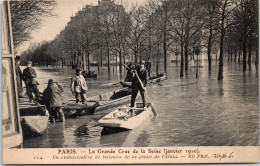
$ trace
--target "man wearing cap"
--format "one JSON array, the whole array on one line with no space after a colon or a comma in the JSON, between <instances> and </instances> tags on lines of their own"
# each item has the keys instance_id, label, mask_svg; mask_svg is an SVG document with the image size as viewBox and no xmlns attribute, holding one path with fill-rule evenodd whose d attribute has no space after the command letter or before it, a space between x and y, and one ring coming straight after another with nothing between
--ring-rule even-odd
<instances>
[{"instance_id":1,"label":"man wearing cap","mask_svg":"<svg viewBox=\"0 0 260 166\"><path fill-rule=\"evenodd\" d=\"M62 105L62 94L64 91L62 87L56 82L55 82L51 79L49 79L47 87L44 91L43 94L43 101L46 106L47 110L48 109L50 116L50 121L52 122L56 122L56 121L59 117L60 122L64 122L65 121L65 117L63 111L61 107Z\"/></svg>"},{"instance_id":2,"label":"man wearing cap","mask_svg":"<svg viewBox=\"0 0 260 166\"><path fill-rule=\"evenodd\" d=\"M82 74L82 70L79 68L77 68L76 71L76 76L72 77L70 86L71 88L72 95L75 96L76 100L76 103L80 103L79 102L81 98L82 104L86 104L87 97L86 96L86 92L88 89L85 78L84 78Z\"/></svg>"},{"instance_id":3,"label":"man wearing cap","mask_svg":"<svg viewBox=\"0 0 260 166\"><path fill-rule=\"evenodd\" d=\"M20 56L16 56L15 59L15 66L16 74L16 78L18 93L19 98L23 98L24 97L23 94L22 82L23 78L23 74L20 68Z\"/></svg>"},{"instance_id":4,"label":"man wearing cap","mask_svg":"<svg viewBox=\"0 0 260 166\"><path fill-rule=\"evenodd\" d=\"M36 99L39 99L40 97L39 90L37 88L37 82L35 78L37 77L36 71L30 66L32 66L32 62L30 61L28 61L27 68L26 67L23 71L23 75L24 81L26 85L26 92L30 100L30 102L33 102L33 97L32 92L34 92Z\"/></svg>"},{"instance_id":5,"label":"man wearing cap","mask_svg":"<svg viewBox=\"0 0 260 166\"><path fill-rule=\"evenodd\" d=\"M139 90L142 98L144 108L145 106L146 108L146 103L144 93L148 80L148 74L146 69L145 68L145 62L143 61L141 61L138 66L136 70L135 69L133 73L132 88L131 105L131 107L134 107L137 94ZM141 84L139 81L140 78L141 83L142 82L142 86ZM137 78L137 74L139 77L139 79Z\"/></svg>"}]
</instances>

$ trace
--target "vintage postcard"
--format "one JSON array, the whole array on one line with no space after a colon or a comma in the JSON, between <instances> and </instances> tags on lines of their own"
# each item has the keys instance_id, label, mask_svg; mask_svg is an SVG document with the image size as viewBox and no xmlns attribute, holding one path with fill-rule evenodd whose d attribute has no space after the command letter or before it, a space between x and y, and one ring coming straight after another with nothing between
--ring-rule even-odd
<instances>
[{"instance_id":1,"label":"vintage postcard","mask_svg":"<svg viewBox=\"0 0 260 166\"><path fill-rule=\"evenodd\" d=\"M11 1L2 1L2 137L2 156L3 164L165 164L188 163L259 163L259 61L258 0L92 0L58 0L54 1L24 0L13 0Z\"/></svg>"}]
</instances>

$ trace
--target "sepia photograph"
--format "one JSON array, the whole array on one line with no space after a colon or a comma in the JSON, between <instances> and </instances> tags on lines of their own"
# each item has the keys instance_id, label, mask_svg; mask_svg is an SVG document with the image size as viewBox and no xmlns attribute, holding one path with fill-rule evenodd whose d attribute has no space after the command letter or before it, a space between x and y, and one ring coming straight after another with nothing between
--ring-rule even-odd
<instances>
[{"instance_id":1,"label":"sepia photograph","mask_svg":"<svg viewBox=\"0 0 260 166\"><path fill-rule=\"evenodd\" d=\"M259 162L259 60L258 56L259 38L259 17L258 0L57 0L4 0L2 4L2 147L4 164L35 164L39 162L51 164L62 163L72 164L80 162L85 164L146 163L184 163L185 158L189 163L217 162ZM12 154L22 154L15 160L8 155ZM36 157L31 153L37 153Z\"/></svg>"}]
</instances>

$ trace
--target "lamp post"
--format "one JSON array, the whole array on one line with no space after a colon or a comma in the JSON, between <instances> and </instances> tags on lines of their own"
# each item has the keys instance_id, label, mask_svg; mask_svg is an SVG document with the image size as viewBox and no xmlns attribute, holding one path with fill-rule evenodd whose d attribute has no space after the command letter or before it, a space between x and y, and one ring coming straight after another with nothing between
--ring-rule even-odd
<instances>
[{"instance_id":1,"label":"lamp post","mask_svg":"<svg viewBox=\"0 0 260 166\"><path fill-rule=\"evenodd\" d=\"M199 76L198 71L198 67L199 69L198 63L200 51L201 50L197 47L199 46L196 46L194 51L197 56L197 66L196 75L196 79L198 79L198 74Z\"/></svg>"}]
</instances>

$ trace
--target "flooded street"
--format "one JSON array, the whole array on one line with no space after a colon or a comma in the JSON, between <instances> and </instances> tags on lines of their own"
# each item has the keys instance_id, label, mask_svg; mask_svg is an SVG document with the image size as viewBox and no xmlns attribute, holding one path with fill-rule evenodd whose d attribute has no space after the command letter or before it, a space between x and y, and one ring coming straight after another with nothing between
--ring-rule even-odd
<instances>
[{"instance_id":1,"label":"flooded street","mask_svg":"<svg viewBox=\"0 0 260 166\"><path fill-rule=\"evenodd\" d=\"M159 84L149 85L147 88L147 92L157 111L158 115L151 120L146 122L134 130L103 136L101 136L102 127L97 126L97 121L105 115L115 109L114 108L98 112L94 115L88 116L81 116L74 118L67 118L65 123L50 123L45 135L25 140L23 144L24 148L50 148L73 147L137 147L178 146L254 146L258 145L259 137L259 87L258 74L252 64L252 70L243 75L242 69L242 64L225 64L224 69L224 81L217 81L217 69L216 62L213 62L212 71L210 75L206 64L203 68L199 68L199 79L197 80L195 76L196 68L189 67L188 73L181 80L179 77L179 68L174 64L168 67L167 79ZM47 85L47 80L51 78L60 83L65 88L64 98L64 102L74 98L70 91L69 85L71 77L75 71L70 68L62 69L39 68L35 67L40 85L39 90L42 92ZM106 71L104 70L99 73L98 79L87 79L87 84L89 89L87 93L88 97L112 91L120 88L121 86L105 87L101 84L116 82L123 79L125 74L121 75L115 74L108 75Z\"/></svg>"}]
</instances>

